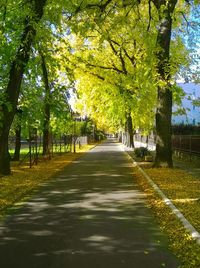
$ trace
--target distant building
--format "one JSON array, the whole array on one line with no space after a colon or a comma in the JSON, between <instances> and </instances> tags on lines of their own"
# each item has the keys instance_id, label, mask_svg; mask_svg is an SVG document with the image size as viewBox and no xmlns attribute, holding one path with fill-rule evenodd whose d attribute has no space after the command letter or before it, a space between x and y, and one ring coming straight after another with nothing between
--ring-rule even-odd
<instances>
[{"instance_id":1,"label":"distant building","mask_svg":"<svg viewBox=\"0 0 200 268\"><path fill-rule=\"evenodd\" d=\"M200 103L200 84L188 83L178 83L178 85L182 88L185 93L185 95L182 101L182 105L183 106L179 107L175 105L173 108L172 124L185 124L200 125L200 106L193 102L199 100L199 105ZM179 109L180 110L180 114L176 113Z\"/></svg>"}]
</instances>

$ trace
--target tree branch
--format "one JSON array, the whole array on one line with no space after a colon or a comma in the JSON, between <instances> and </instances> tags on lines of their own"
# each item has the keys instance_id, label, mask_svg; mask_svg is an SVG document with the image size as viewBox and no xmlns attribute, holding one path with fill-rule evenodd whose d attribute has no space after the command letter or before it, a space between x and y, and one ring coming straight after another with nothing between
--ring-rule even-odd
<instances>
[{"instance_id":1,"label":"tree branch","mask_svg":"<svg viewBox=\"0 0 200 268\"><path fill-rule=\"evenodd\" d=\"M105 12L104 11L108 5L112 2L112 0L108 0L103 4L88 4L84 7L87 9L94 8L99 8L101 12ZM79 9L78 12L81 10L79 5ZM102 0L101 2L103 2Z\"/></svg>"},{"instance_id":2,"label":"tree branch","mask_svg":"<svg viewBox=\"0 0 200 268\"><path fill-rule=\"evenodd\" d=\"M116 56L118 57L118 52L115 48L112 43L115 43L111 40L108 40L109 43L111 48ZM118 45L118 44L117 43L117 45Z\"/></svg>"},{"instance_id":3,"label":"tree branch","mask_svg":"<svg viewBox=\"0 0 200 268\"><path fill-rule=\"evenodd\" d=\"M120 44L114 40L113 41L111 38L109 43L112 49L118 57L120 56L120 59L123 65L123 61L125 63L124 59L122 58L122 54L120 55L121 51L120 53L117 52L112 43L113 43L120 47ZM124 47L122 47L122 49L125 55L130 61L133 66L135 66L136 62L135 64L135 57L133 56L131 57L128 53Z\"/></svg>"},{"instance_id":4,"label":"tree branch","mask_svg":"<svg viewBox=\"0 0 200 268\"><path fill-rule=\"evenodd\" d=\"M127 74L126 64L124 59L122 55L122 49L120 49L120 51L119 55L122 66L122 71L123 69L124 74Z\"/></svg>"},{"instance_id":5,"label":"tree branch","mask_svg":"<svg viewBox=\"0 0 200 268\"><path fill-rule=\"evenodd\" d=\"M123 50L127 58L129 59L133 66L134 68L136 65L136 63L134 55L131 57L128 53L124 47Z\"/></svg>"},{"instance_id":6,"label":"tree branch","mask_svg":"<svg viewBox=\"0 0 200 268\"><path fill-rule=\"evenodd\" d=\"M98 78L103 81L105 81L105 78L102 76L101 76L98 74L91 72L87 72L90 74Z\"/></svg>"},{"instance_id":7,"label":"tree branch","mask_svg":"<svg viewBox=\"0 0 200 268\"><path fill-rule=\"evenodd\" d=\"M113 63L113 66L111 67L98 65L92 64L87 62L86 65L92 67L94 67L106 70L113 70L119 73L123 73L124 75L124 72L116 67Z\"/></svg>"},{"instance_id":8,"label":"tree branch","mask_svg":"<svg viewBox=\"0 0 200 268\"><path fill-rule=\"evenodd\" d=\"M185 15L182 11L181 13L183 17L186 22L187 28L187 33L189 33L189 28L190 24Z\"/></svg>"},{"instance_id":9,"label":"tree branch","mask_svg":"<svg viewBox=\"0 0 200 268\"><path fill-rule=\"evenodd\" d=\"M125 74L127 74L126 65L124 59L122 55L122 52L121 47L119 53L115 48L112 43L114 43L118 45L120 48L120 45L116 42L110 39L109 41L108 39L109 45L110 43L111 48L116 56L119 58L122 66L122 70L121 72Z\"/></svg>"},{"instance_id":10,"label":"tree branch","mask_svg":"<svg viewBox=\"0 0 200 268\"><path fill-rule=\"evenodd\" d=\"M151 13L151 0L149 0L148 3L149 11L148 9L149 13L149 20L147 28L148 33L151 25L152 16Z\"/></svg>"},{"instance_id":11,"label":"tree branch","mask_svg":"<svg viewBox=\"0 0 200 268\"><path fill-rule=\"evenodd\" d=\"M116 71L119 73L125 74L123 70L120 70L120 69L116 67L116 65L112 62L115 72Z\"/></svg>"}]
</instances>

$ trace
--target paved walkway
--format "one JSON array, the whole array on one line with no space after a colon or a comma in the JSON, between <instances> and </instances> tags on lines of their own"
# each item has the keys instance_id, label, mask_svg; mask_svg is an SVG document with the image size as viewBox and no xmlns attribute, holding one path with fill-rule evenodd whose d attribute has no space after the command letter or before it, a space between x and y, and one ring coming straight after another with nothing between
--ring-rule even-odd
<instances>
[{"instance_id":1,"label":"paved walkway","mask_svg":"<svg viewBox=\"0 0 200 268\"><path fill-rule=\"evenodd\" d=\"M178 267L177 260L166 248L166 239L160 232L152 217L151 212L147 207L145 197L134 181L131 165L125 154L117 143L109 141L96 147L59 173L51 182L44 185L40 189L25 206L7 218L6 222L0 224L0 268L7 268L123 268L173 268Z\"/></svg>"}]
</instances>

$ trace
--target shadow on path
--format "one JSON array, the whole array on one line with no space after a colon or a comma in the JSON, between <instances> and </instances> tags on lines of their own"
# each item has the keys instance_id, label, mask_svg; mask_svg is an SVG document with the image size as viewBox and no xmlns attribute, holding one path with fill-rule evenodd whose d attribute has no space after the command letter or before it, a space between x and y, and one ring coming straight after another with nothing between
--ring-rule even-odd
<instances>
[{"instance_id":1,"label":"shadow on path","mask_svg":"<svg viewBox=\"0 0 200 268\"><path fill-rule=\"evenodd\" d=\"M97 268L129 268L133 267L138 268L157 268L166 267L173 268L177 267L177 260L166 250L166 239L160 232L158 227L155 223L149 210L146 206L146 200L145 196L134 182L131 166L118 144L107 142L98 146L85 155L68 166L49 183L44 184L38 193L23 207L18 210L0 225L0 267L5 268L74 268L78 267Z\"/></svg>"}]
</instances>

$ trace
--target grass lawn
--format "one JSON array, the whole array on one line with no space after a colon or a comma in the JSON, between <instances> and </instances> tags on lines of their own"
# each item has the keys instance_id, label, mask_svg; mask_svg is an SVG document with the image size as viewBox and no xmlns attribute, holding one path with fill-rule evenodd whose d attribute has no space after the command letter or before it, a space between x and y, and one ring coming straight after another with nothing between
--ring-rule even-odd
<instances>
[{"instance_id":1,"label":"grass lawn","mask_svg":"<svg viewBox=\"0 0 200 268\"><path fill-rule=\"evenodd\" d=\"M64 144L58 145L60 144L55 145L55 143L52 147L51 145L51 152L53 149L53 154L62 153L64 153L69 152L70 148L70 146L68 145L65 146ZM20 160L24 159L27 155L29 152L29 146L27 145L23 145L25 146L21 146L20 155ZM37 152L40 157L42 154L42 150L41 146L38 146L37 148ZM9 151L11 158L13 157L15 149L14 151L14 149L10 149ZM36 147L32 146L32 153L34 156L35 152L35 148ZM78 145L75 147L78 148Z\"/></svg>"},{"instance_id":2,"label":"grass lawn","mask_svg":"<svg viewBox=\"0 0 200 268\"><path fill-rule=\"evenodd\" d=\"M200 233L200 178L191 176L185 171L178 169L150 168L148 166L140 164L145 171L164 193L174 204L197 230ZM200 246L194 241L171 211L149 184L137 168L134 168L134 175L142 189L146 192L149 201L149 205L152 209L162 229L168 236L171 249L180 260L181 264L180 268L200 268Z\"/></svg>"},{"instance_id":3,"label":"grass lawn","mask_svg":"<svg viewBox=\"0 0 200 268\"><path fill-rule=\"evenodd\" d=\"M94 145L86 145L79 149L77 148L77 153L68 153L60 155L55 153L54 156L51 160L40 160L37 166L33 165L31 169L28 162L24 162L19 167L18 162L11 162L12 168L12 174L9 176L5 176L0 178L0 221L8 212L10 213L12 209L19 206L26 200L30 197L34 190L36 190L41 184L47 180L51 179L52 175L59 171L74 160L79 157L85 152L94 147ZM22 153L27 154L26 150Z\"/></svg>"}]
</instances>

